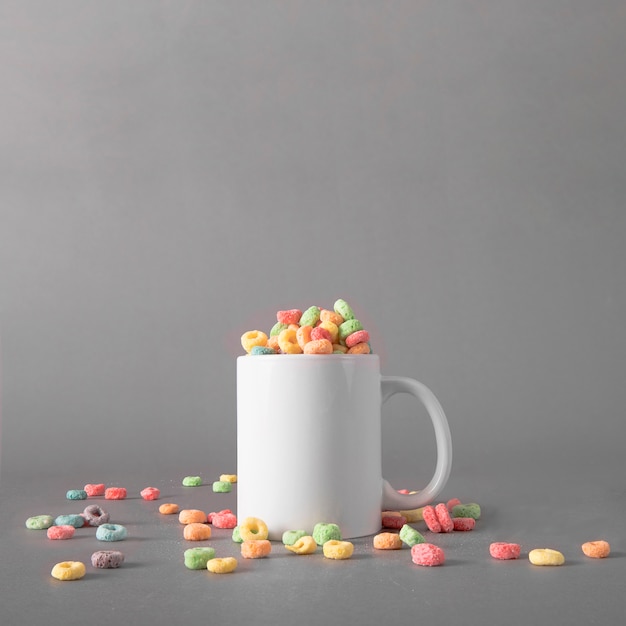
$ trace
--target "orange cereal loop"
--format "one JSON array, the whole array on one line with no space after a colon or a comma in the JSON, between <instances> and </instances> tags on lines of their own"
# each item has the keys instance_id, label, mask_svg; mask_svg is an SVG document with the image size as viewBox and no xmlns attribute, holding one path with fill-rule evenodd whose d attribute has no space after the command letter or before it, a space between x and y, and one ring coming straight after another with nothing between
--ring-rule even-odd
<instances>
[{"instance_id":1,"label":"orange cereal loop","mask_svg":"<svg viewBox=\"0 0 626 626\"><path fill-rule=\"evenodd\" d=\"M370 354L371 350L368 344L363 342L359 343L348 349L347 354Z\"/></svg>"},{"instance_id":2,"label":"orange cereal loop","mask_svg":"<svg viewBox=\"0 0 626 626\"><path fill-rule=\"evenodd\" d=\"M303 351L297 341L295 330L288 328L280 332L278 336L278 343L281 351L286 354L301 354Z\"/></svg>"},{"instance_id":3,"label":"orange cereal loop","mask_svg":"<svg viewBox=\"0 0 626 626\"><path fill-rule=\"evenodd\" d=\"M331 322L337 326L337 327L344 322L344 318L339 314L334 311L330 310L322 309L320 312L320 318L321 322Z\"/></svg>"},{"instance_id":4,"label":"orange cereal loop","mask_svg":"<svg viewBox=\"0 0 626 626\"><path fill-rule=\"evenodd\" d=\"M402 548L402 541L397 533L383 532L374 536L373 541L373 548L380 550L397 550Z\"/></svg>"},{"instance_id":5,"label":"orange cereal loop","mask_svg":"<svg viewBox=\"0 0 626 626\"><path fill-rule=\"evenodd\" d=\"M278 352L280 351L280 349L278 341L278 335L273 335L268 338L267 345L267 347L271 348Z\"/></svg>"},{"instance_id":6,"label":"orange cereal loop","mask_svg":"<svg viewBox=\"0 0 626 626\"><path fill-rule=\"evenodd\" d=\"M180 509L179 505L172 503L165 503L159 506L159 513L166 515L169 515L178 513Z\"/></svg>"},{"instance_id":7,"label":"orange cereal loop","mask_svg":"<svg viewBox=\"0 0 626 626\"><path fill-rule=\"evenodd\" d=\"M269 540L265 539L255 539L251 540L246 540L241 543L241 554L243 558L252 559L267 557L271 551L271 544Z\"/></svg>"},{"instance_id":8,"label":"orange cereal loop","mask_svg":"<svg viewBox=\"0 0 626 626\"><path fill-rule=\"evenodd\" d=\"M307 343L311 341L311 333L314 327L307 325L298 328L296 332L296 339L299 345L303 350Z\"/></svg>"},{"instance_id":9,"label":"orange cereal loop","mask_svg":"<svg viewBox=\"0 0 626 626\"><path fill-rule=\"evenodd\" d=\"M329 340L325 339L319 339L311 341L305 345L304 352L306 354L332 354L333 350L332 344Z\"/></svg>"},{"instance_id":10,"label":"orange cereal loop","mask_svg":"<svg viewBox=\"0 0 626 626\"><path fill-rule=\"evenodd\" d=\"M201 541L209 539L211 536L211 527L206 524L202 523L190 523L185 526L183 533L184 540L193 541Z\"/></svg>"},{"instance_id":11,"label":"orange cereal loop","mask_svg":"<svg viewBox=\"0 0 626 626\"><path fill-rule=\"evenodd\" d=\"M179 522L182 524L201 523L203 524L208 522L207 514L203 511L195 509L182 509L179 514Z\"/></svg>"},{"instance_id":12,"label":"orange cereal loop","mask_svg":"<svg viewBox=\"0 0 626 626\"><path fill-rule=\"evenodd\" d=\"M267 346L268 336L263 331L253 330L252 331L248 331L242 335L241 340L242 346L247 353L250 353L253 347L258 346Z\"/></svg>"},{"instance_id":13,"label":"orange cereal loop","mask_svg":"<svg viewBox=\"0 0 626 626\"><path fill-rule=\"evenodd\" d=\"M609 556L610 552L610 544L603 540L597 540L583 543L581 547L583 552L587 557L594 558L605 558Z\"/></svg>"},{"instance_id":14,"label":"orange cereal loop","mask_svg":"<svg viewBox=\"0 0 626 626\"><path fill-rule=\"evenodd\" d=\"M333 352L335 353L339 353L346 354L348 350L347 346L341 344L335 343L331 346L333 347Z\"/></svg>"}]
</instances>

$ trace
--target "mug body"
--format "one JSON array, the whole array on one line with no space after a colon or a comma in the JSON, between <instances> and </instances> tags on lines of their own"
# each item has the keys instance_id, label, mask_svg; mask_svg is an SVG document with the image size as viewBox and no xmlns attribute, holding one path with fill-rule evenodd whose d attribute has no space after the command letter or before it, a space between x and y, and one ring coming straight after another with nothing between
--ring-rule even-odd
<instances>
[{"instance_id":1,"label":"mug body","mask_svg":"<svg viewBox=\"0 0 626 626\"><path fill-rule=\"evenodd\" d=\"M238 356L237 366L237 515L240 522L247 517L258 517L267 524L271 539L280 540L284 531L301 529L310 534L317 522L338 524L345 539L373 534L380 529L383 483L381 472L381 379L378 355L279 355Z\"/></svg>"}]
</instances>

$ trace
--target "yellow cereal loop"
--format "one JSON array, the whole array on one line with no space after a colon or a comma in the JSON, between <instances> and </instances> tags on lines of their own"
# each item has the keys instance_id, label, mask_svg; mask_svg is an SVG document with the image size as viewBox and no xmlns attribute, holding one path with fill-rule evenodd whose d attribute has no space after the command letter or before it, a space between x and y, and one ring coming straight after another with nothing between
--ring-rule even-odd
<instances>
[{"instance_id":1,"label":"yellow cereal loop","mask_svg":"<svg viewBox=\"0 0 626 626\"><path fill-rule=\"evenodd\" d=\"M406 510L400 510L399 513L406 518L408 523L414 523L419 521L423 521L423 517L422 515L424 507L414 509Z\"/></svg>"},{"instance_id":2,"label":"yellow cereal loop","mask_svg":"<svg viewBox=\"0 0 626 626\"><path fill-rule=\"evenodd\" d=\"M82 562L76 561L66 561L55 564L51 572L51 576L62 581L77 580L82 578L85 576L86 570L85 566Z\"/></svg>"},{"instance_id":3,"label":"yellow cereal loop","mask_svg":"<svg viewBox=\"0 0 626 626\"><path fill-rule=\"evenodd\" d=\"M237 475L235 474L221 474L219 480L223 482L237 483Z\"/></svg>"},{"instance_id":4,"label":"yellow cereal loop","mask_svg":"<svg viewBox=\"0 0 626 626\"><path fill-rule=\"evenodd\" d=\"M339 329L337 325L331 321L323 321L319 326L329 332L331 336L331 343L334 344L339 343Z\"/></svg>"},{"instance_id":5,"label":"yellow cereal loop","mask_svg":"<svg viewBox=\"0 0 626 626\"><path fill-rule=\"evenodd\" d=\"M246 517L239 525L239 532L240 536L243 541L252 540L263 540L268 538L268 527L264 521L255 517Z\"/></svg>"},{"instance_id":6,"label":"yellow cereal loop","mask_svg":"<svg viewBox=\"0 0 626 626\"><path fill-rule=\"evenodd\" d=\"M233 557L215 557L217 558L210 559L207 563L207 570L213 573L220 574L224 574L233 572L237 566L237 560Z\"/></svg>"},{"instance_id":7,"label":"yellow cereal loop","mask_svg":"<svg viewBox=\"0 0 626 626\"><path fill-rule=\"evenodd\" d=\"M248 331L242 335L241 340L242 346L247 353L250 353L252 349L256 346L266 346L268 339L267 335L263 331L255 330L251 330L253 331Z\"/></svg>"},{"instance_id":8,"label":"yellow cereal loop","mask_svg":"<svg viewBox=\"0 0 626 626\"><path fill-rule=\"evenodd\" d=\"M281 351L286 354L301 354L303 351L297 340L296 329L288 328L280 332L278 336L278 343Z\"/></svg>"},{"instance_id":9,"label":"yellow cereal loop","mask_svg":"<svg viewBox=\"0 0 626 626\"><path fill-rule=\"evenodd\" d=\"M565 561L564 556L562 553L556 550L547 548L538 548L530 551L528 555L529 560L533 565L542 566L558 566L563 565Z\"/></svg>"},{"instance_id":10,"label":"yellow cereal loop","mask_svg":"<svg viewBox=\"0 0 626 626\"><path fill-rule=\"evenodd\" d=\"M297 540L294 544L290 545L284 545L287 549L296 554L302 555L313 554L317 548L317 544L313 538L313 537L309 535L305 535Z\"/></svg>"},{"instance_id":11,"label":"yellow cereal loop","mask_svg":"<svg viewBox=\"0 0 626 626\"><path fill-rule=\"evenodd\" d=\"M354 548L353 544L351 542L339 540L328 540L323 545L323 552L325 557L330 559L341 560L348 559L352 556Z\"/></svg>"}]
</instances>

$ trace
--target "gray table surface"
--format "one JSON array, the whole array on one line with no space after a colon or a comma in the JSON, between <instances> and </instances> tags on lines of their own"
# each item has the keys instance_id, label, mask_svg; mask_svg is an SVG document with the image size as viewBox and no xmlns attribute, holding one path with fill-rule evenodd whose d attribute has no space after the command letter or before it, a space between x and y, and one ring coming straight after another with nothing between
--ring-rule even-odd
<instances>
[{"instance_id":1,"label":"gray table surface","mask_svg":"<svg viewBox=\"0 0 626 626\"><path fill-rule=\"evenodd\" d=\"M491 461L454 471L440 500L456 497L481 504L482 515L474 531L435 535L416 523L427 539L445 549L447 561L442 568L422 568L411 563L409 548L391 552L373 550L371 537L354 539L355 553L349 561L326 560L320 550L313 556L294 556L276 541L268 559L240 560L235 573L222 576L184 568L183 551L193 545L212 545L219 556L239 556L239 546L231 540L231 531L214 529L211 540L198 544L184 541L178 517L158 514L158 505L168 501L209 512L229 508L236 510L236 485L230 494L213 493L211 483L221 471L208 467L203 487L182 487L185 470L161 476L122 472L119 466L107 476L89 476L89 471L53 472L38 479L4 476L1 493L0 528L0 622L6 626L25 624L106 624L121 620L131 624L217 623L240 624L408 624L413 623L462 624L623 624L626 563L624 524L626 510L623 477L619 460L603 459L592 467L582 467L572 458L569 466L523 457L510 463ZM87 502L66 500L66 489L81 488L87 481L127 487L129 495L124 502L91 498L110 512L112 521L126 525L130 536L118 545L96 541L94 528L79 529L70 541L48 541L44 531L27 530L24 523L30 515L80 512ZM84 561L88 574L80 581L62 583L49 576L53 564L66 560ZM548 546L562 551L567 561L563 567L535 567L526 559L529 549ZM93 551L115 547L125 552L126 562L117 570L96 570L89 563ZM492 541L518 541L522 546L522 557L516 561L495 561L487 551ZM613 548L609 559L596 560L585 557L580 547L584 540L607 539ZM159 501L143 501L138 492L150 484L162 490Z\"/></svg>"}]
</instances>

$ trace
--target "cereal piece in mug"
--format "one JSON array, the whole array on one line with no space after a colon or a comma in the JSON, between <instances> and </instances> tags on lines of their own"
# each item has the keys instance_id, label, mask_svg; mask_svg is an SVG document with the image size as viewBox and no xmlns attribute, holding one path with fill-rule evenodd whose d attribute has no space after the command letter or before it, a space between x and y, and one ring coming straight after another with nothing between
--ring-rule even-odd
<instances>
[{"instance_id":1,"label":"cereal piece in mug","mask_svg":"<svg viewBox=\"0 0 626 626\"><path fill-rule=\"evenodd\" d=\"M278 322L284 324L290 325L291 324L298 324L302 316L302 312L298 309L293 309L287 310L278 311L276 315Z\"/></svg>"},{"instance_id":2,"label":"cereal piece in mug","mask_svg":"<svg viewBox=\"0 0 626 626\"><path fill-rule=\"evenodd\" d=\"M327 339L322 338L322 339L312 340L307 343L304 347L303 352L306 354L332 354L333 348L331 342Z\"/></svg>"},{"instance_id":3,"label":"cereal piece in mug","mask_svg":"<svg viewBox=\"0 0 626 626\"><path fill-rule=\"evenodd\" d=\"M336 313L342 317L344 321L350 320L354 318L354 314L352 309L346 301L342 299L337 299L334 304L333 308Z\"/></svg>"},{"instance_id":4,"label":"cereal piece in mug","mask_svg":"<svg viewBox=\"0 0 626 626\"><path fill-rule=\"evenodd\" d=\"M241 338L241 343L246 353L250 353L254 346L266 346L268 341L267 335L263 331L253 330L244 333Z\"/></svg>"}]
</instances>

